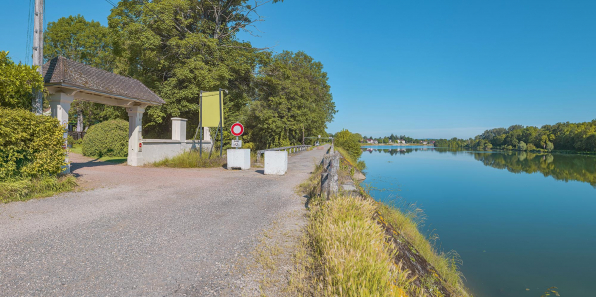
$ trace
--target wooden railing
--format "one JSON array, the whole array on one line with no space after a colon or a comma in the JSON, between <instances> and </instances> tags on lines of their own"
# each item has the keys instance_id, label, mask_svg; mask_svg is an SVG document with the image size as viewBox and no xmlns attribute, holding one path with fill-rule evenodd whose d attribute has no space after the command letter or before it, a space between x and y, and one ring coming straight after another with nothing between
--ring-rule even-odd
<instances>
[{"instance_id":1,"label":"wooden railing","mask_svg":"<svg viewBox=\"0 0 596 297\"><path fill-rule=\"evenodd\" d=\"M296 152L303 151L312 146L309 145L299 145L295 146L292 146L275 148L260 150L257 151L257 162L261 162L261 155L266 151L282 151L287 150L289 154L290 153L294 153Z\"/></svg>"}]
</instances>

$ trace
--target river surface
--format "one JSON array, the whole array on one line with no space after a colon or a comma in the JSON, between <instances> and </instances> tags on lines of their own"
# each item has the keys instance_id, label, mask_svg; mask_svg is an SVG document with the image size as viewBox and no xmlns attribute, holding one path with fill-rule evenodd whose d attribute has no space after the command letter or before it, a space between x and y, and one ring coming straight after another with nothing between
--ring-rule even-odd
<instances>
[{"instance_id":1,"label":"river surface","mask_svg":"<svg viewBox=\"0 0 596 297\"><path fill-rule=\"evenodd\" d=\"M437 243L442 251L456 250L463 262L461 269L466 279L466 285L475 296L499 297L504 296L527 296L540 297L548 287L556 286L562 297L596 296L596 157L577 155L539 155L522 152L460 151L427 147L407 147L365 146L361 159L366 162L367 183L372 187L371 193L377 200L403 207L412 202L423 210L426 218L421 229L425 234L437 234L440 238Z\"/></svg>"}]
</instances>

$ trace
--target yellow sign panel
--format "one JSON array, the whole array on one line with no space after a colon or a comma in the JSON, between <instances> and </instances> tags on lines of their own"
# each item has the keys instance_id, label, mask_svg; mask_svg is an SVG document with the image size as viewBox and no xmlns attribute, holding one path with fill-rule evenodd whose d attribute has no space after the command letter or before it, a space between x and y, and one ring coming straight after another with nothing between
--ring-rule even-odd
<instances>
[{"instance_id":1,"label":"yellow sign panel","mask_svg":"<svg viewBox=\"0 0 596 297\"><path fill-rule=\"evenodd\" d=\"M222 94L220 103L220 95L218 90L214 92L202 92L202 127L219 127L220 123L220 115L221 117L221 124L223 128L223 94Z\"/></svg>"}]
</instances>

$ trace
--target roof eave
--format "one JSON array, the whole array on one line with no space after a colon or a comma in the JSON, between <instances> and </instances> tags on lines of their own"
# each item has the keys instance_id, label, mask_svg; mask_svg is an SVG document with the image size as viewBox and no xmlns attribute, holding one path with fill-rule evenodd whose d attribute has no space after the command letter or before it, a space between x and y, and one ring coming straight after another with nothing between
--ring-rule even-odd
<instances>
[{"instance_id":1,"label":"roof eave","mask_svg":"<svg viewBox=\"0 0 596 297\"><path fill-rule=\"evenodd\" d=\"M43 85L47 88L48 87L58 87L62 88L78 90L83 91L90 93L94 93L102 96L120 99L123 100L138 102L148 105L157 106L165 104L165 100L163 103L159 103L143 99L136 98L104 92L96 90L73 84L62 82L56 82L54 83L46 83ZM162 101L164 100L160 98Z\"/></svg>"}]
</instances>

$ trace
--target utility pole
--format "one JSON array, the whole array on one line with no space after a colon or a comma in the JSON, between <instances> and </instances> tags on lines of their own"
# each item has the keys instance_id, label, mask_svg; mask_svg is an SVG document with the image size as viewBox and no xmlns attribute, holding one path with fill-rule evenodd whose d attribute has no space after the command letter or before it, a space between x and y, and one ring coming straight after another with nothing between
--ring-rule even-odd
<instances>
[{"instance_id":1,"label":"utility pole","mask_svg":"<svg viewBox=\"0 0 596 297\"><path fill-rule=\"evenodd\" d=\"M38 66L38 71L40 75L43 75L43 26L44 0L35 0L34 19L33 49L33 59L32 61L34 66ZM33 90L32 108L32 112L36 114L41 115L43 111L43 95L42 90Z\"/></svg>"}]
</instances>

